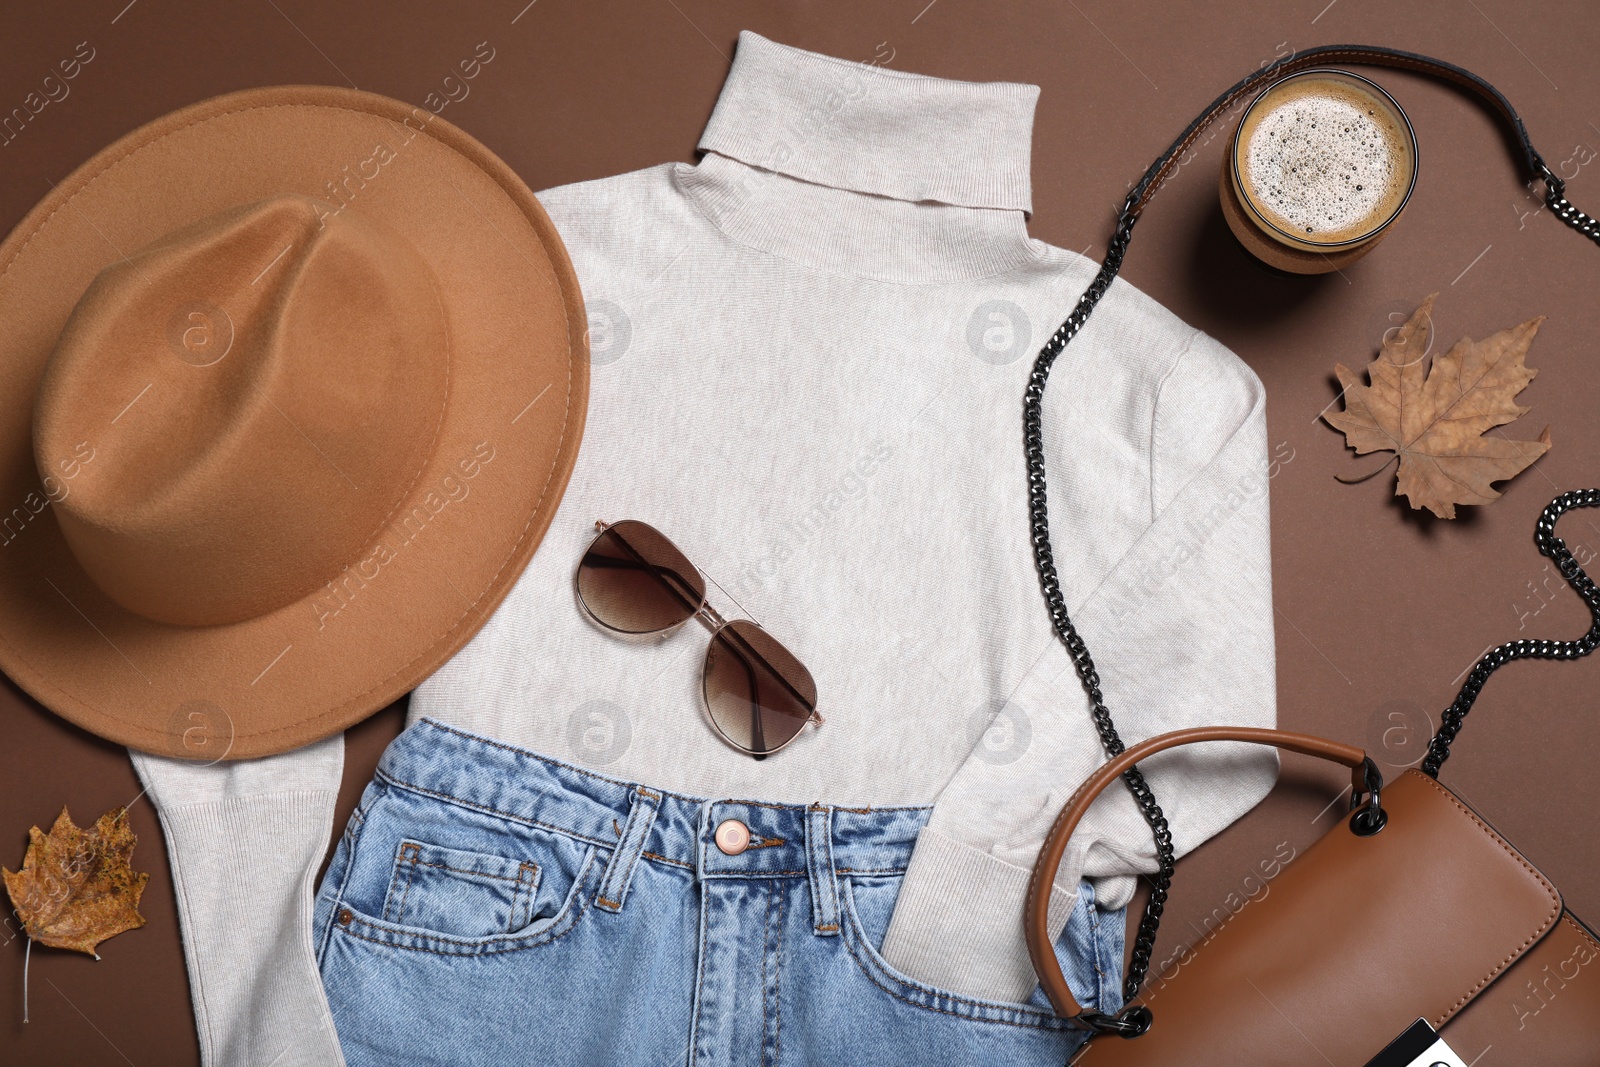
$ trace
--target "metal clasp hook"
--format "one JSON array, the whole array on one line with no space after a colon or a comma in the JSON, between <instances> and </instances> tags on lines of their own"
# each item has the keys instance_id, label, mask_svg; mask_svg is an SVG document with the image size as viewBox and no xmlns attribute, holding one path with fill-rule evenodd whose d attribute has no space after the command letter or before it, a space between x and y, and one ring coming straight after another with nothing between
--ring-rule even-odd
<instances>
[{"instance_id":1,"label":"metal clasp hook","mask_svg":"<svg viewBox=\"0 0 1600 1067\"><path fill-rule=\"evenodd\" d=\"M1149 1030L1154 1018L1148 1007L1136 1004L1125 1007L1116 1013L1083 1012L1073 1020L1094 1034L1111 1033L1127 1039L1141 1036Z\"/></svg>"}]
</instances>

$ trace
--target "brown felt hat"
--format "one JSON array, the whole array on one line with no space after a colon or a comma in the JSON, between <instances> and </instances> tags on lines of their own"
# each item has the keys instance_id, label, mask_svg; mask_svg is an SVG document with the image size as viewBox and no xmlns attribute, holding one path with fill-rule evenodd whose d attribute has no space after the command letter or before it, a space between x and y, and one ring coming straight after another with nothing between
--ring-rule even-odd
<instances>
[{"instance_id":1,"label":"brown felt hat","mask_svg":"<svg viewBox=\"0 0 1600 1067\"><path fill-rule=\"evenodd\" d=\"M245 90L186 108L132 132L63 179L0 245L0 669L49 708L96 734L145 751L210 760L284 752L342 730L407 692L463 646L510 590L548 527L575 462L588 399L588 361L582 298L564 247L533 194L504 163L468 135L430 113L374 94L321 86Z\"/></svg>"}]
</instances>

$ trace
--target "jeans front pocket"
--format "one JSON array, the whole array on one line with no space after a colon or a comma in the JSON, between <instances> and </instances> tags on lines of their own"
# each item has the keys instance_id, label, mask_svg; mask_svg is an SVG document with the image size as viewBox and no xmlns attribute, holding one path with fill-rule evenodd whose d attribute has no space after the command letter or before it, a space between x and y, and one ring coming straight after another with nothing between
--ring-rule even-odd
<instances>
[{"instance_id":1,"label":"jeans front pocket","mask_svg":"<svg viewBox=\"0 0 1600 1067\"><path fill-rule=\"evenodd\" d=\"M1002 1024L1014 1028L1079 1033L1068 1020L1056 1016L1046 1003L1011 1003L985 999L938 988L900 972L881 955L881 947L891 913L904 877L900 874L840 874L839 879L842 940L855 965L879 992L899 1004L912 1006L945 1018L963 1019L970 1022Z\"/></svg>"},{"instance_id":2,"label":"jeans front pocket","mask_svg":"<svg viewBox=\"0 0 1600 1067\"><path fill-rule=\"evenodd\" d=\"M428 929L464 937L473 937L514 932L534 921L541 866L531 859L452 848L407 838L399 843L382 915L385 922Z\"/></svg>"},{"instance_id":3,"label":"jeans front pocket","mask_svg":"<svg viewBox=\"0 0 1600 1067\"><path fill-rule=\"evenodd\" d=\"M583 916L610 850L561 829L518 822L395 785L379 776L357 835L345 842L342 877L326 879L318 897L318 929L324 938L346 935L371 943L432 950L448 955L472 955L533 947L567 931Z\"/></svg>"}]
</instances>

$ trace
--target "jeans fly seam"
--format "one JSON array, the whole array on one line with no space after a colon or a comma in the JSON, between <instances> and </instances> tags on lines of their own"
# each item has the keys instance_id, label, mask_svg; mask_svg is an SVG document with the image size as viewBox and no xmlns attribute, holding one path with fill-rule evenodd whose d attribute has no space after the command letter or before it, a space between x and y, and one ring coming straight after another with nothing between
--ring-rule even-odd
<instances>
[{"instance_id":1,"label":"jeans fly seam","mask_svg":"<svg viewBox=\"0 0 1600 1067\"><path fill-rule=\"evenodd\" d=\"M808 862L806 871L812 904L813 918L813 924L816 924L818 893L815 857L811 854L812 843L809 822L808 824L808 838L807 842Z\"/></svg>"},{"instance_id":2,"label":"jeans fly seam","mask_svg":"<svg viewBox=\"0 0 1600 1067\"><path fill-rule=\"evenodd\" d=\"M704 983L704 979L709 900L703 881L699 881L699 870L697 865L697 885L700 895L700 906L695 988L693 992L693 1006L691 1015L689 1039L689 1055L691 1066L698 1057L698 1027ZM707 802L702 808L701 829L697 846L697 859L703 846L705 817L709 812L711 803Z\"/></svg>"},{"instance_id":3,"label":"jeans fly seam","mask_svg":"<svg viewBox=\"0 0 1600 1067\"><path fill-rule=\"evenodd\" d=\"M768 947L771 943L771 924L773 900L777 893L777 882L769 882L763 946L763 980L761 984L762 1012L762 1026L760 1030L761 1061L759 1067L768 1067L765 1047L766 1043L768 1004L767 989Z\"/></svg>"},{"instance_id":4,"label":"jeans fly seam","mask_svg":"<svg viewBox=\"0 0 1600 1067\"><path fill-rule=\"evenodd\" d=\"M774 957L774 1007L775 1017L774 1040L774 1055L773 1059L775 1066L781 1059L781 1026L782 1022L781 977L782 948L785 899L780 887L774 884L774 896L777 902L778 928L779 935Z\"/></svg>"}]
</instances>

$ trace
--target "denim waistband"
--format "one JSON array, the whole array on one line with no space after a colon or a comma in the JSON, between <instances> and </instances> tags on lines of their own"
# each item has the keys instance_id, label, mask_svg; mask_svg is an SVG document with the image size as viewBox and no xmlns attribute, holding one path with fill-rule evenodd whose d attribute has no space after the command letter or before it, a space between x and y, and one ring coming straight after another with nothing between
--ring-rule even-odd
<instances>
[{"instance_id":1,"label":"denim waistband","mask_svg":"<svg viewBox=\"0 0 1600 1067\"><path fill-rule=\"evenodd\" d=\"M695 797L613 778L425 718L408 727L387 749L378 767L378 776L397 787L521 823L550 829L609 848L625 844L642 857L694 869L704 878L806 877L821 866L842 873L903 873L918 835L931 807L858 807L831 805L821 799L807 804ZM731 856L715 844L716 830L729 820L739 820L749 831L749 845Z\"/></svg>"}]
</instances>

